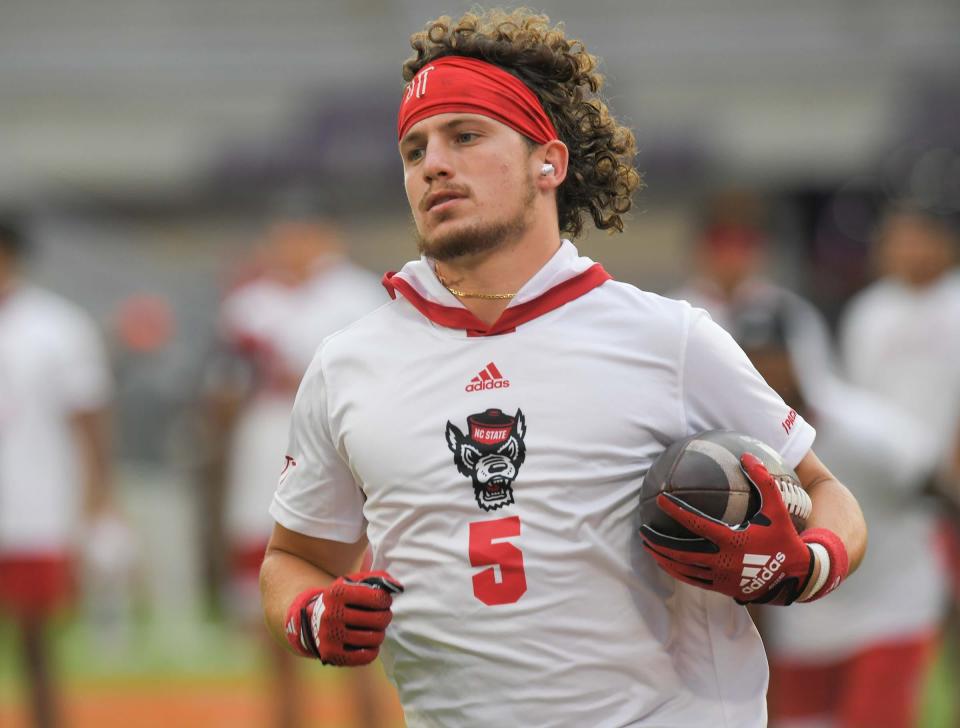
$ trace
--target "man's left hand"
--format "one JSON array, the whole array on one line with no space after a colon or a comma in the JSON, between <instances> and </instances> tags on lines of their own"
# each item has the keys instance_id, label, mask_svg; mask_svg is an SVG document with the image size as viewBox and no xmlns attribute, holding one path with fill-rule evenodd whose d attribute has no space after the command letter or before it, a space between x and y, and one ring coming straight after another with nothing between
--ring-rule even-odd
<instances>
[{"instance_id":1,"label":"man's left hand","mask_svg":"<svg viewBox=\"0 0 960 728\"><path fill-rule=\"evenodd\" d=\"M665 535L646 525L640 527L643 545L663 569L680 581L728 595L742 603L789 605L802 595L812 575L815 561L812 551L797 532L772 476L756 456L746 453L741 458L741 468L760 493L761 506L756 514L744 524L731 526L704 513L669 493L660 493L657 503L664 512L699 538L681 538Z\"/></svg>"}]
</instances>

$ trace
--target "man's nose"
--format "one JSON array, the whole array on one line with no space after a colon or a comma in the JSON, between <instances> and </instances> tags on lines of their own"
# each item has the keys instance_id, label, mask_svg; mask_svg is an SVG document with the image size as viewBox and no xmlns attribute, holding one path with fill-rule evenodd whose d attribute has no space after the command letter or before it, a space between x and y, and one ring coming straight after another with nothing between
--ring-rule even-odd
<instances>
[{"instance_id":1,"label":"man's nose","mask_svg":"<svg viewBox=\"0 0 960 728\"><path fill-rule=\"evenodd\" d=\"M434 180L440 178L449 178L453 176L453 170L449 151L441 141L433 141L428 144L424 154L424 158L422 168L425 179L430 180Z\"/></svg>"}]
</instances>

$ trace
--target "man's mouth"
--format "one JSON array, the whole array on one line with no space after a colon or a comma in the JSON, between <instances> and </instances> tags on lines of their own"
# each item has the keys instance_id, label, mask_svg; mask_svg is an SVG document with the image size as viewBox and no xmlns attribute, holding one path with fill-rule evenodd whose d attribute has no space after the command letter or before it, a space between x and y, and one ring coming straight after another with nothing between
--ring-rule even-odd
<instances>
[{"instance_id":1,"label":"man's mouth","mask_svg":"<svg viewBox=\"0 0 960 728\"><path fill-rule=\"evenodd\" d=\"M431 211L442 208L458 200L464 199L465 195L461 193L450 191L441 191L430 194L425 200L424 207L425 211Z\"/></svg>"}]
</instances>

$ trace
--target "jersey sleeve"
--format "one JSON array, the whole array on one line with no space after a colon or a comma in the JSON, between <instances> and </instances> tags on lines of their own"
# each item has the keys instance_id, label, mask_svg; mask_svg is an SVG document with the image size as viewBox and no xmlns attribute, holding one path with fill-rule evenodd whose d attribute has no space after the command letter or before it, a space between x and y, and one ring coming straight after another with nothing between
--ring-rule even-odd
<instances>
[{"instance_id":1,"label":"jersey sleeve","mask_svg":"<svg viewBox=\"0 0 960 728\"><path fill-rule=\"evenodd\" d=\"M816 431L768 385L730 335L710 319L709 315L701 309L691 309L681 370L681 392L684 424L687 435L714 429L733 430L757 438L777 450L788 466L794 469L812 447Z\"/></svg>"},{"instance_id":2,"label":"jersey sleeve","mask_svg":"<svg viewBox=\"0 0 960 728\"><path fill-rule=\"evenodd\" d=\"M332 437L327 416L326 391L320 353L317 354L301 384L293 409L286 465L279 481L269 512L280 526L308 536L350 543L358 541L365 531L366 524L363 514L363 495Z\"/></svg>"},{"instance_id":3,"label":"jersey sleeve","mask_svg":"<svg viewBox=\"0 0 960 728\"><path fill-rule=\"evenodd\" d=\"M95 323L80 311L70 311L63 319L59 343L60 373L57 383L65 408L74 412L97 410L107 406L112 396L112 377L104 343Z\"/></svg>"}]
</instances>

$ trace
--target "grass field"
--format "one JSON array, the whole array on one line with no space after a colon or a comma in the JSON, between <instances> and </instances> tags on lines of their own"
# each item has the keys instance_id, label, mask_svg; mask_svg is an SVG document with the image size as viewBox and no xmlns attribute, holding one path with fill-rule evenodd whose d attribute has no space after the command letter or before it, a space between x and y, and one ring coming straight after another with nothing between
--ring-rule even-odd
<instances>
[{"instance_id":1,"label":"grass field","mask_svg":"<svg viewBox=\"0 0 960 728\"><path fill-rule=\"evenodd\" d=\"M65 708L68 728L256 728L270 726L269 679L260 663L257 645L222 624L187 618L181 621L136 626L120 640L105 641L96 632L76 622L62 624L55 633L56 657L66 688ZM351 702L344 697L343 672L304 661L300 665L305 686L302 710L306 725L324 728L350 728L354 723ZM21 692L14 650L14 631L10 624L0 624L0 726L7 728L29 728L21 702ZM924 715L918 728L955 728L958 677L947 670L946 661L941 659L930 681L924 702ZM401 728L403 718L390 686L383 677L380 699L389 721L385 728Z\"/></svg>"},{"instance_id":2,"label":"grass field","mask_svg":"<svg viewBox=\"0 0 960 728\"><path fill-rule=\"evenodd\" d=\"M179 623L135 627L122 642L110 641L105 648L95 632L77 623L63 624L55 633L56 657L65 687L64 710L69 728L256 728L271 726L269 677L260 660L259 645L222 624L187 620ZM305 726L349 728L355 724L352 703L345 697L343 672L304 660L298 663L304 686L301 710ZM0 625L0 726L7 728L29 728L22 702L12 625ZM381 674L379 701L389 720L385 728L401 728L403 716L390 685Z\"/></svg>"},{"instance_id":3,"label":"grass field","mask_svg":"<svg viewBox=\"0 0 960 728\"><path fill-rule=\"evenodd\" d=\"M960 676L948 666L948 662L942 655L928 683L924 701L923 712L918 728L956 728L960 723L960 691L957 686L960 682ZM954 668L957 662L951 659Z\"/></svg>"}]
</instances>

